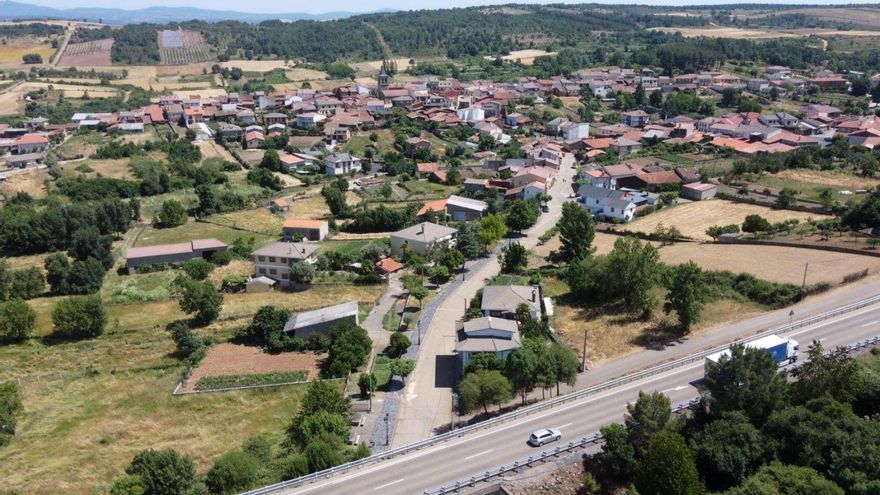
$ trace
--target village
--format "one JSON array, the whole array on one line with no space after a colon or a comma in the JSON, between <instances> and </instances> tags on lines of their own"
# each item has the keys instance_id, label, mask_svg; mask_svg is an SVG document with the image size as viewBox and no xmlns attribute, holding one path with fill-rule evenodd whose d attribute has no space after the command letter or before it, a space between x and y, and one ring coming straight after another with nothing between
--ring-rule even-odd
<instances>
[{"instance_id":1,"label":"village","mask_svg":"<svg viewBox=\"0 0 880 495\"><path fill-rule=\"evenodd\" d=\"M845 226L838 217L874 195L880 127L871 95L852 96L851 74L768 66L742 74L710 70L664 77L662 68L590 67L568 77L521 77L509 82L429 76L396 81L393 67L382 65L373 82L269 91L227 92L223 89L167 91L145 105L116 112L75 112L68 123L52 123L42 115L0 122L0 188L4 204L16 207L58 192L90 201L118 199L132 208L131 228L112 231L112 255L93 291L111 303L115 338L124 339L124 327L143 328L187 369L164 393L185 399L233 390L305 384L322 378L333 381L354 404L343 452L366 456L419 440L442 428L480 422L498 412L541 400L582 387L588 365L682 339L691 329L674 324L669 313L625 305L625 310L577 287L568 274L585 256L612 256L627 249L658 249L655 265L695 262L707 271L787 293L772 302L738 288L712 297L708 319L692 329L697 334L746 314L758 314L875 274L877 233L867 225ZM493 400L467 401L458 388L467 378L495 371L514 384L508 357L527 351L556 366L553 377ZM11 266L45 272L52 290L33 295L32 302L83 293L53 285L49 256L23 249ZM201 282L220 303L204 322L182 324L184 312L198 320L204 314L182 302ZM566 255L561 224L571 218L589 227L583 256ZM147 326L126 313L139 305L155 313ZM647 283L653 300L667 291L659 276ZM620 311L632 315L626 322L614 319ZM868 79L880 89L880 73Z\"/></svg>"}]
</instances>

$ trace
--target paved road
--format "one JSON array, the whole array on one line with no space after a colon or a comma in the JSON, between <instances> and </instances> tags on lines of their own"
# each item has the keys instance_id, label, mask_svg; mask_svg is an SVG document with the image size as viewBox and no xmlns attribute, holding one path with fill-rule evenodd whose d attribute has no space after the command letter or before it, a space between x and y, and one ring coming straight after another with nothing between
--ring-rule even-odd
<instances>
[{"instance_id":1,"label":"paved road","mask_svg":"<svg viewBox=\"0 0 880 495\"><path fill-rule=\"evenodd\" d=\"M415 372L408 378L392 440L392 446L405 445L431 436L448 427L452 420L452 387L455 379L457 362L453 350L456 342L455 321L463 317L467 303L484 284L484 280L498 274L500 269L496 256L475 271L466 273L466 280L445 297L426 332L418 357ZM571 180L575 170L569 167L559 171L559 177L550 190L552 199L549 203L549 211L540 216L537 223L517 241L527 248L532 248L537 244L539 236L556 224L561 214L562 205L571 190Z\"/></svg>"},{"instance_id":2,"label":"paved road","mask_svg":"<svg viewBox=\"0 0 880 495\"><path fill-rule=\"evenodd\" d=\"M626 404L634 400L639 390L651 391L658 390L669 396L673 403L689 400L698 394L694 384L703 377L703 362L696 362L637 382L633 382L514 421L475 432L439 445L372 465L316 483L282 491L286 494L303 494L374 493L383 495L414 494L475 475L497 466L526 456L537 451L525 443L530 432L540 427L555 426L563 432L563 441L576 439L597 431L600 427L622 419ZM785 334L800 341L802 353L806 351L809 343L815 339L820 339L827 348L851 343L880 333L880 305L875 305Z\"/></svg>"},{"instance_id":3,"label":"paved road","mask_svg":"<svg viewBox=\"0 0 880 495\"><path fill-rule=\"evenodd\" d=\"M51 60L49 65L53 67L57 66L71 38L75 28L70 27L65 30L65 34L59 48L53 56Z\"/></svg>"}]
</instances>

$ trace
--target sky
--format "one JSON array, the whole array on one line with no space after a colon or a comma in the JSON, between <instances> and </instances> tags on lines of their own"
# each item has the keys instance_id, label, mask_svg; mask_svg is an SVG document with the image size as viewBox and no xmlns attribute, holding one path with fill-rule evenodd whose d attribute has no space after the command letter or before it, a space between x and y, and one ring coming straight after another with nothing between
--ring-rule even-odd
<instances>
[{"instance_id":1,"label":"sky","mask_svg":"<svg viewBox=\"0 0 880 495\"><path fill-rule=\"evenodd\" d=\"M192 7L215 10L230 10L260 13L289 13L302 12L314 14L337 11L366 12L387 8L404 10L419 9L433 9L509 3L593 3L634 4L672 6L697 4L702 5L742 3L809 4L843 4L858 1L862 3L874 3L880 0L826 0L822 1L800 0L746 0L742 1L730 0L618 0L608 1L598 0L533 2L509 0L422 0L415 4L410 0L323 0L319 1L297 0L263 0L259 2L242 2L238 0L141 0L136 3L122 2L118 0L16 0L21 2L58 8L91 7L137 9L153 6L178 7Z\"/></svg>"}]
</instances>

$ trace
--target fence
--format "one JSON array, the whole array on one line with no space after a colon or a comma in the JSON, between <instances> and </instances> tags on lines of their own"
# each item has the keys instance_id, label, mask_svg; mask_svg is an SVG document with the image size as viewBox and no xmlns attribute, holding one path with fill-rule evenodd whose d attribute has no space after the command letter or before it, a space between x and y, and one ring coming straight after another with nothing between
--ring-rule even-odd
<instances>
[{"instance_id":1,"label":"fence","mask_svg":"<svg viewBox=\"0 0 880 495\"><path fill-rule=\"evenodd\" d=\"M543 451L535 455L502 465L466 479L457 481L449 485L445 485L433 490L425 490L422 495L441 495L458 491L463 488L473 486L478 483L520 468L530 466L536 462L541 462L551 457L557 457L561 454L592 445L598 445L602 440L602 433L596 432L550 450ZM852 353L867 347L871 347L880 343L880 335L846 346L847 352ZM674 414L696 407L700 402L701 398L695 398L678 404L672 410ZM827 355L831 351L824 353Z\"/></svg>"},{"instance_id":2,"label":"fence","mask_svg":"<svg viewBox=\"0 0 880 495\"><path fill-rule=\"evenodd\" d=\"M707 356L726 349L726 345L707 350L617 378L585 389L560 396L478 423L457 429L407 445L385 451L375 455L294 479L246 492L241 495L263 495L313 482L368 465L423 449L473 432L510 421L514 421L526 416L606 390L642 379L702 360ZM801 319L790 324L777 327L756 334L739 342L746 343L766 336L815 324L880 302L880 295L876 295L812 317Z\"/></svg>"}]
</instances>

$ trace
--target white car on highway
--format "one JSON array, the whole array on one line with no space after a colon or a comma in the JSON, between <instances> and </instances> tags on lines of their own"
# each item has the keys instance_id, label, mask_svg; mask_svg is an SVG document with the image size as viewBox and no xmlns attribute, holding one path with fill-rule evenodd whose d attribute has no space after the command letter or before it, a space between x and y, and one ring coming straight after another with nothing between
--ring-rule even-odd
<instances>
[{"instance_id":1,"label":"white car on highway","mask_svg":"<svg viewBox=\"0 0 880 495\"><path fill-rule=\"evenodd\" d=\"M538 447L551 442L561 440L561 432L555 428L545 428L534 431L529 438L528 442L531 446Z\"/></svg>"}]
</instances>

